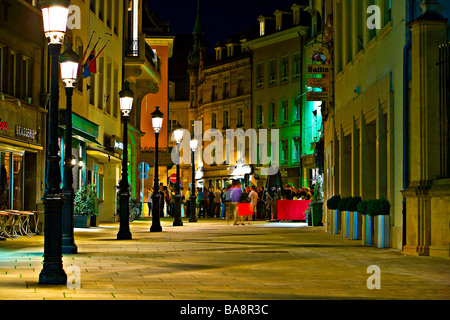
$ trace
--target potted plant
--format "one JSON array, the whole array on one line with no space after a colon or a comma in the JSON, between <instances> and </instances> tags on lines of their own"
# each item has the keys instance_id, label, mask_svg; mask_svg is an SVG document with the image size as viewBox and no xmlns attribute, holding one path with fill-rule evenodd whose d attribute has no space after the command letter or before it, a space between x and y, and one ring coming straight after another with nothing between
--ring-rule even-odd
<instances>
[{"instance_id":1,"label":"potted plant","mask_svg":"<svg viewBox=\"0 0 450 320\"><path fill-rule=\"evenodd\" d=\"M349 212L347 209L347 204L351 197L343 197L338 204L338 209L341 213L341 231L342 237L348 238L349 236Z\"/></svg>"},{"instance_id":2,"label":"potted plant","mask_svg":"<svg viewBox=\"0 0 450 320\"><path fill-rule=\"evenodd\" d=\"M323 201L322 183L320 175L318 176L316 180L313 197L312 198L307 210L308 218L308 225L311 226L319 226L323 225L322 223Z\"/></svg>"},{"instance_id":3,"label":"potted plant","mask_svg":"<svg viewBox=\"0 0 450 320\"><path fill-rule=\"evenodd\" d=\"M390 204L383 196L380 199L369 201L367 209L367 214L373 216L374 228L374 243L375 247L380 248L390 248Z\"/></svg>"},{"instance_id":4,"label":"potted plant","mask_svg":"<svg viewBox=\"0 0 450 320\"><path fill-rule=\"evenodd\" d=\"M349 238L352 240L357 240L361 239L361 215L358 214L357 209L357 205L362 201L361 197L357 196L355 197L351 197L347 203L347 210L349 213Z\"/></svg>"},{"instance_id":5,"label":"potted plant","mask_svg":"<svg viewBox=\"0 0 450 320\"><path fill-rule=\"evenodd\" d=\"M74 204L74 227L81 228L87 228L91 226L91 217L97 217L99 213L97 199L97 195L94 185L90 185L86 186L82 186L76 193Z\"/></svg>"},{"instance_id":6,"label":"potted plant","mask_svg":"<svg viewBox=\"0 0 450 320\"><path fill-rule=\"evenodd\" d=\"M360 216L361 214L361 226L362 224L361 231L361 240L363 245L373 245L374 226L373 221L373 216L372 216L367 213L368 207L368 203L373 200L364 200L360 202L359 202L357 206L357 211Z\"/></svg>"},{"instance_id":7,"label":"potted plant","mask_svg":"<svg viewBox=\"0 0 450 320\"><path fill-rule=\"evenodd\" d=\"M327 200L327 207L331 212L331 217L329 225L331 226L330 231L331 234L336 234L340 233L341 227L341 216L339 215L338 208L338 204L341 199L340 195L336 195Z\"/></svg>"}]
</instances>

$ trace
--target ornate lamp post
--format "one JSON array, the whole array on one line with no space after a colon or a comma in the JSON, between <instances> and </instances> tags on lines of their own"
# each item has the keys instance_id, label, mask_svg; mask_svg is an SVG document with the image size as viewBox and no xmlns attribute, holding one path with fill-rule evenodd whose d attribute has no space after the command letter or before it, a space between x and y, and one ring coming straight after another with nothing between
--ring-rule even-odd
<instances>
[{"instance_id":1,"label":"ornate lamp post","mask_svg":"<svg viewBox=\"0 0 450 320\"><path fill-rule=\"evenodd\" d=\"M61 75L62 79L65 84L66 98L66 114L65 123L66 127L65 134L64 168L63 185L63 192L65 200L63 208L62 243L62 253L68 253L70 254L77 253L77 247L74 240L74 225L73 221L74 217L74 201L75 193L73 187L73 181L72 146L72 96L78 73L79 61L79 57L69 46L66 51L60 56Z\"/></svg>"},{"instance_id":2,"label":"ornate lamp post","mask_svg":"<svg viewBox=\"0 0 450 320\"><path fill-rule=\"evenodd\" d=\"M161 130L163 122L163 113L159 110L160 106L155 106L156 110L151 114L152 119L152 123L155 134L154 169L154 185L152 199L152 225L149 232L161 232L162 228L160 224L160 201L163 201L159 192L159 174L158 170L159 165L158 161L159 151L159 134Z\"/></svg>"},{"instance_id":3,"label":"ornate lamp post","mask_svg":"<svg viewBox=\"0 0 450 320\"><path fill-rule=\"evenodd\" d=\"M174 136L177 144L178 162L176 166L176 170L177 180L175 187L175 200L174 215L174 219L173 226L183 226L183 223L181 219L181 192L180 187L181 189L180 168L180 144L183 138L184 131L179 122L174 131Z\"/></svg>"},{"instance_id":4,"label":"ornate lamp post","mask_svg":"<svg viewBox=\"0 0 450 320\"><path fill-rule=\"evenodd\" d=\"M190 141L190 147L192 151L191 154L192 175L191 195L190 196L190 217L189 222L197 222L195 211L196 203L195 181L195 152L197 148L198 144L198 141L194 139Z\"/></svg>"},{"instance_id":5,"label":"ornate lamp post","mask_svg":"<svg viewBox=\"0 0 450 320\"><path fill-rule=\"evenodd\" d=\"M44 32L49 41L49 51L51 58L51 97L49 114L48 133L48 142L46 156L45 191L43 197L45 220L44 251L44 255L43 268L39 276L39 284L45 284L62 285L67 283L67 277L62 265L62 216L64 197L60 187L61 179L60 162L58 138L59 86L59 57L66 30L70 1L66 0L40 1L42 11Z\"/></svg>"},{"instance_id":6,"label":"ornate lamp post","mask_svg":"<svg viewBox=\"0 0 450 320\"><path fill-rule=\"evenodd\" d=\"M119 231L117 235L117 240L128 240L132 239L129 224L129 205L130 193L128 179L128 118L132 108L134 92L129 89L129 83L125 81L123 90L119 92L120 108L121 109L124 122L123 141L124 146L122 162L122 178L119 184L119 203L120 209L119 213L120 219L120 224Z\"/></svg>"}]
</instances>

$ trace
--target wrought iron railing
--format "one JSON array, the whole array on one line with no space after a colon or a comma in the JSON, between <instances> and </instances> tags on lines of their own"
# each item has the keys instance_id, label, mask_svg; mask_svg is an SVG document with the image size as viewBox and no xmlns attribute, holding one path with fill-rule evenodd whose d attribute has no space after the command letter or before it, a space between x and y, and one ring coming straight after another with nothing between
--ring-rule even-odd
<instances>
[{"instance_id":1,"label":"wrought iron railing","mask_svg":"<svg viewBox=\"0 0 450 320\"><path fill-rule=\"evenodd\" d=\"M128 57L135 57L139 56L139 39L126 39L125 42L125 55Z\"/></svg>"}]
</instances>

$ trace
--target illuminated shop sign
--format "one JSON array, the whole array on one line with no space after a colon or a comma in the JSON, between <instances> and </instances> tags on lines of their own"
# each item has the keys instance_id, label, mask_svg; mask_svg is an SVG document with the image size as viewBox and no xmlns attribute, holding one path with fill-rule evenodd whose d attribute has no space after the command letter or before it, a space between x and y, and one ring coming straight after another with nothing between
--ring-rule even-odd
<instances>
[{"instance_id":1,"label":"illuminated shop sign","mask_svg":"<svg viewBox=\"0 0 450 320\"><path fill-rule=\"evenodd\" d=\"M0 117L0 131L8 131L8 122L3 121L2 117L1 119Z\"/></svg>"},{"instance_id":2,"label":"illuminated shop sign","mask_svg":"<svg viewBox=\"0 0 450 320\"><path fill-rule=\"evenodd\" d=\"M114 141L114 149L116 149L123 150L124 148L124 147L123 143L118 141Z\"/></svg>"},{"instance_id":3,"label":"illuminated shop sign","mask_svg":"<svg viewBox=\"0 0 450 320\"><path fill-rule=\"evenodd\" d=\"M19 126L16 126L16 133L15 131L16 136L28 139L35 140L36 140L36 132L35 130Z\"/></svg>"}]
</instances>

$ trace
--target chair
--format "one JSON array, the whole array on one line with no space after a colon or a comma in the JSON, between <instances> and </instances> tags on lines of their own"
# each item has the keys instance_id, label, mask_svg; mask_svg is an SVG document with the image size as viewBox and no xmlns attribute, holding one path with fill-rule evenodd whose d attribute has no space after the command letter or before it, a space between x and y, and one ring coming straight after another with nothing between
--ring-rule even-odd
<instances>
[{"instance_id":1,"label":"chair","mask_svg":"<svg viewBox=\"0 0 450 320\"><path fill-rule=\"evenodd\" d=\"M16 210L6 210L6 211L10 217L11 216L12 218L9 226L11 230L10 232L10 236L13 238L15 238L19 239L22 237L17 233L20 231L19 228L20 218L21 214Z\"/></svg>"},{"instance_id":2,"label":"chair","mask_svg":"<svg viewBox=\"0 0 450 320\"><path fill-rule=\"evenodd\" d=\"M30 216L34 216L34 213L29 211L19 211L20 215L18 229L21 235L25 235L31 238L30 226L29 225Z\"/></svg>"},{"instance_id":3,"label":"chair","mask_svg":"<svg viewBox=\"0 0 450 320\"><path fill-rule=\"evenodd\" d=\"M15 217L15 215L9 215L9 213L5 211L0 211L0 235L2 235L12 240L13 240L13 238L8 229L12 226L13 221Z\"/></svg>"}]
</instances>

